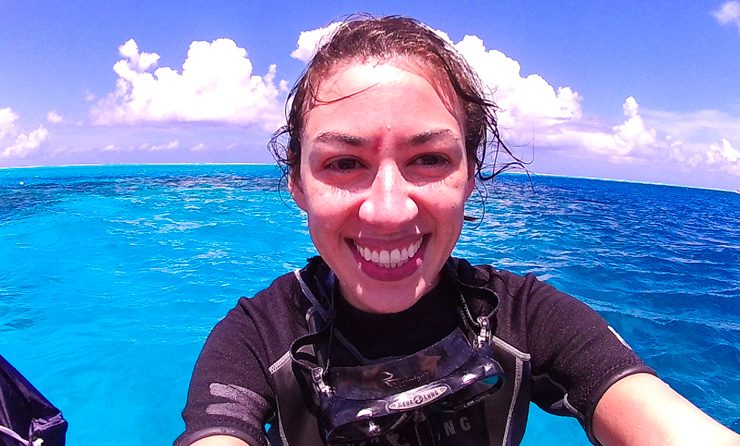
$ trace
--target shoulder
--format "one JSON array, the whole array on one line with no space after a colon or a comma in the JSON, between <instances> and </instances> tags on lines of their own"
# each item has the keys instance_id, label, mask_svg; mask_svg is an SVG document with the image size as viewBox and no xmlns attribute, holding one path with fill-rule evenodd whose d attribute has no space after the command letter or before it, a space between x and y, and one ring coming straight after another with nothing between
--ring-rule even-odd
<instances>
[{"instance_id":1,"label":"shoulder","mask_svg":"<svg viewBox=\"0 0 740 446\"><path fill-rule=\"evenodd\" d=\"M560 290L538 278L535 274L530 273L523 275L517 274L510 271L497 269L489 265L477 265L476 269L478 278L486 281L487 286L497 293L501 310L509 310L515 313L525 313L531 315L535 313L545 313L566 311L573 314L590 313L595 313L593 309L577 298Z\"/></svg>"},{"instance_id":2,"label":"shoulder","mask_svg":"<svg viewBox=\"0 0 740 446\"><path fill-rule=\"evenodd\" d=\"M250 315L252 319L261 318L273 321L277 318L292 317L299 317L305 320L305 314L313 308L326 305L324 289L329 286L331 271L320 257L313 257L305 267L284 274L275 279L269 286L251 297L242 297L232 312Z\"/></svg>"},{"instance_id":3,"label":"shoulder","mask_svg":"<svg viewBox=\"0 0 740 446\"><path fill-rule=\"evenodd\" d=\"M470 285L481 287L485 287L491 289L499 294L512 297L525 298L534 293L557 293L558 291L553 287L540 280L533 274L520 275L507 270L498 269L491 265L487 264L471 265L467 260L458 258L452 258L451 264L459 280Z\"/></svg>"},{"instance_id":4,"label":"shoulder","mask_svg":"<svg viewBox=\"0 0 740 446\"><path fill-rule=\"evenodd\" d=\"M293 341L304 334L306 330L306 314L312 305L303 293L295 272L289 272L277 278L266 288L251 297L241 297L237 303L213 329L209 335L205 349L217 349L231 352L249 350L253 351L268 365L276 361L284 355Z\"/></svg>"},{"instance_id":5,"label":"shoulder","mask_svg":"<svg viewBox=\"0 0 740 446\"><path fill-rule=\"evenodd\" d=\"M241 297L238 302L235 308L231 310L228 316L242 317L247 316L254 320L261 319L265 319L270 320L274 318L281 318L296 312L300 312L304 300L295 272L289 272L278 277L266 288L257 293L252 297Z\"/></svg>"},{"instance_id":6,"label":"shoulder","mask_svg":"<svg viewBox=\"0 0 740 446\"><path fill-rule=\"evenodd\" d=\"M523 324L530 314L545 311L550 311L550 307L567 307L569 311L592 311L588 307L577 299L561 291L539 279L533 274L520 275L506 270L497 269L491 265L472 265L463 259L453 259L453 264L457 275L458 281L469 287L488 290L494 294L497 301L499 314L520 319ZM519 326L514 328L521 330L526 327Z\"/></svg>"}]
</instances>

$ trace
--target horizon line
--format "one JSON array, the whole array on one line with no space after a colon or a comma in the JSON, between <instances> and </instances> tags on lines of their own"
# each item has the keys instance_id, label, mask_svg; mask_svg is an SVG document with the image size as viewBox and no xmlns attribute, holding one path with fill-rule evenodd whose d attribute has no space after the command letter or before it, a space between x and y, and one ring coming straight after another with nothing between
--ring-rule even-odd
<instances>
[{"instance_id":1,"label":"horizon line","mask_svg":"<svg viewBox=\"0 0 740 446\"><path fill-rule=\"evenodd\" d=\"M185 162L180 163L174 162L168 162L164 163L106 163L100 164L88 163L52 165L5 166L0 166L0 171L19 169L63 168L70 167L114 167L137 166L274 166L279 168L278 163L254 162ZM511 171L500 173L504 175L523 175L559 178L613 182L671 187L734 193L740 193L740 189L735 190L710 187L684 185L614 178L606 178L546 173Z\"/></svg>"}]
</instances>

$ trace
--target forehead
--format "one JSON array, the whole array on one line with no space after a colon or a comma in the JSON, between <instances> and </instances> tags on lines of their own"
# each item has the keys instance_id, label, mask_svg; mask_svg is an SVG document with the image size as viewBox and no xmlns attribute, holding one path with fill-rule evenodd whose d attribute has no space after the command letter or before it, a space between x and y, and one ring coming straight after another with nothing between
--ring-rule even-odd
<instances>
[{"instance_id":1,"label":"forehead","mask_svg":"<svg viewBox=\"0 0 740 446\"><path fill-rule=\"evenodd\" d=\"M448 90L454 94L449 76L440 63L436 60L413 55L394 55L389 57L379 58L354 58L338 62L319 78L317 84L323 83L324 80L328 80L339 72L359 67L373 67L381 71L389 72L391 67L413 73L424 78L437 89L445 91L446 95Z\"/></svg>"},{"instance_id":2,"label":"forehead","mask_svg":"<svg viewBox=\"0 0 740 446\"><path fill-rule=\"evenodd\" d=\"M400 67L386 63L379 63L367 62L365 63L346 63L333 70L331 74L322 80L317 90L319 94L318 102L330 102L357 94L375 86L398 83L404 78L403 74L412 74L422 76L417 72L404 67Z\"/></svg>"},{"instance_id":3,"label":"forehead","mask_svg":"<svg viewBox=\"0 0 740 446\"><path fill-rule=\"evenodd\" d=\"M393 103L396 107L400 106L424 116L430 101L437 102L449 112L462 128L465 121L464 110L460 101L444 72L424 66L414 59L397 57L389 60L350 61L340 64L314 84L313 96L307 105L304 115L304 129L315 109L322 109L318 114L323 114L326 109L338 109L355 107L359 104L376 109L386 103ZM387 108L388 116L394 111ZM414 110L415 103L418 107Z\"/></svg>"}]
</instances>

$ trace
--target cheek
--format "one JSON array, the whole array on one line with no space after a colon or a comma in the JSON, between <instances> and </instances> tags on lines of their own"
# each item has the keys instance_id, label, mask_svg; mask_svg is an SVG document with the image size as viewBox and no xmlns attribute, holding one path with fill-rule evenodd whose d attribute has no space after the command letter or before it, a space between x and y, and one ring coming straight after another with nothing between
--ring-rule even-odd
<instances>
[{"instance_id":1,"label":"cheek","mask_svg":"<svg viewBox=\"0 0 740 446\"><path fill-rule=\"evenodd\" d=\"M343 214L347 213L354 209L358 200L356 195L346 190L322 184L318 184L306 189L306 201L307 205L306 210L309 221L324 226L333 226L339 224Z\"/></svg>"},{"instance_id":2,"label":"cheek","mask_svg":"<svg viewBox=\"0 0 740 446\"><path fill-rule=\"evenodd\" d=\"M352 195L346 191L332 187L326 186L322 187L315 187L306 191L308 206L306 210L308 222L308 229L314 244L321 255L327 258L332 258L334 250L341 244L345 233L352 227L352 218L354 209L352 205L353 199Z\"/></svg>"},{"instance_id":3,"label":"cheek","mask_svg":"<svg viewBox=\"0 0 740 446\"><path fill-rule=\"evenodd\" d=\"M425 193L426 197L431 197L431 200L437 208L449 209L451 211L463 208L466 201L470 193L470 183L466 177L458 176L447 178L444 182L428 184Z\"/></svg>"}]
</instances>

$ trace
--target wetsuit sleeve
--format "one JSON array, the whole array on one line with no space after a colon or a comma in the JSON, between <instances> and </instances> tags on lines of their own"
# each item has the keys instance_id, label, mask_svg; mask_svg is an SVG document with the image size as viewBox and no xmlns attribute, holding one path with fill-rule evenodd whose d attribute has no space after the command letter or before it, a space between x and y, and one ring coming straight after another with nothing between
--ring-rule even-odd
<instances>
[{"instance_id":1,"label":"wetsuit sleeve","mask_svg":"<svg viewBox=\"0 0 740 446\"><path fill-rule=\"evenodd\" d=\"M527 306L528 346L532 359L533 392L532 400L546 411L557 414L575 416L585 428L590 439L595 442L592 432L592 421L595 407L606 390L620 379L635 373L654 373L612 329L602 317L582 302L530 276L525 279L523 286L528 297Z\"/></svg>"},{"instance_id":2,"label":"wetsuit sleeve","mask_svg":"<svg viewBox=\"0 0 740 446\"><path fill-rule=\"evenodd\" d=\"M239 438L251 446L267 445L264 428L265 422L273 415L274 397L267 378L267 369L264 365L265 352L253 323L243 309L237 306L212 330L197 361L191 380L186 407L182 413L187 429L175 442L175 446L185 446L203 438L214 435L228 435Z\"/></svg>"}]
</instances>

